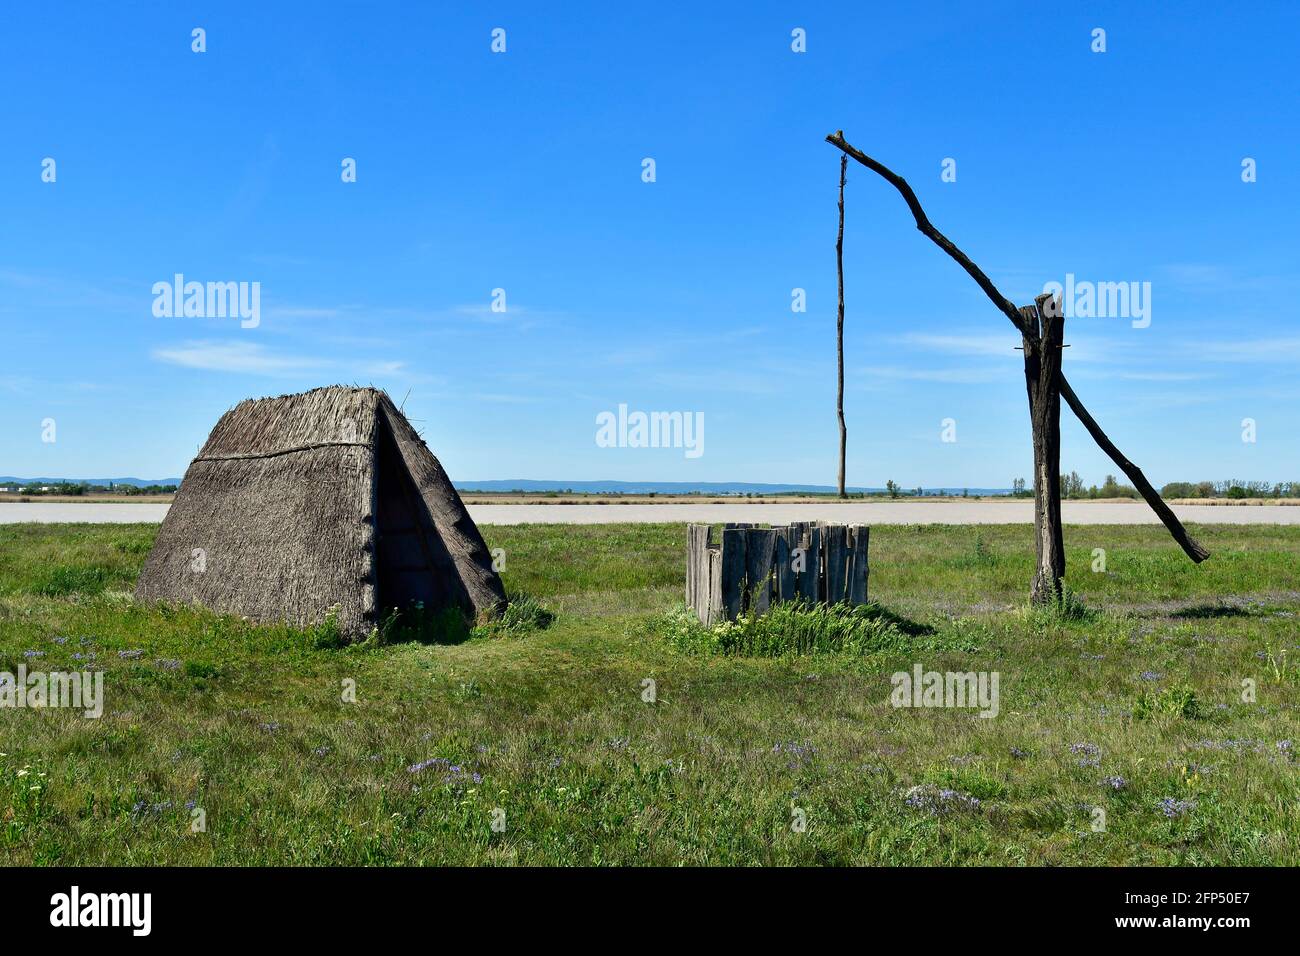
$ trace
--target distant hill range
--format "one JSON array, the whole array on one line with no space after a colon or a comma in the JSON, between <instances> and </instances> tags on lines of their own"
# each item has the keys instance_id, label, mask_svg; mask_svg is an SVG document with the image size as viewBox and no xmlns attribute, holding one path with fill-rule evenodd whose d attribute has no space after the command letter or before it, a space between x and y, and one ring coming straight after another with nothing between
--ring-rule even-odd
<instances>
[{"instance_id":1,"label":"distant hill range","mask_svg":"<svg viewBox=\"0 0 1300 956\"><path fill-rule=\"evenodd\" d=\"M736 482L671 482L603 480L589 481L564 481L520 479L477 481L454 481L455 488L463 492L529 492L534 493L557 492L640 495L653 494L677 495L688 494L719 495L834 494L837 489L831 485ZM62 483L106 486L110 484L143 487L154 485L180 485L180 478L142 479L131 477L103 478L65 478L0 476L0 486L41 484L50 485ZM974 495L990 495L1009 494L1011 489L998 488L924 487L926 495L960 495L964 492ZM886 488L850 487L846 490L851 493L886 493ZM911 494L916 488L900 489L905 494Z\"/></svg>"},{"instance_id":2,"label":"distant hill range","mask_svg":"<svg viewBox=\"0 0 1300 956\"><path fill-rule=\"evenodd\" d=\"M720 495L833 494L838 489L831 485L730 482L643 482L609 480L597 481L561 481L514 479L511 480L454 481L457 489L463 492L567 492L597 494L667 494L671 495L690 494ZM1012 489L973 488L926 488L925 494L978 494L982 495L1009 494ZM886 488L848 487L848 493L886 493ZM916 489L901 489L906 494Z\"/></svg>"}]
</instances>

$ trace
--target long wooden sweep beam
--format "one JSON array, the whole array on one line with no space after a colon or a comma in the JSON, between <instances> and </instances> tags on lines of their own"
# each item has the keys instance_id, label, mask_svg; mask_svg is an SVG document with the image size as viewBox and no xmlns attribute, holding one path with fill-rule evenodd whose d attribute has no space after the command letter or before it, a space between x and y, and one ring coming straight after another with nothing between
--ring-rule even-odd
<instances>
[{"instance_id":1,"label":"long wooden sweep beam","mask_svg":"<svg viewBox=\"0 0 1300 956\"><path fill-rule=\"evenodd\" d=\"M913 214L918 230L930 239L959 264L976 282L994 304L1012 323L1018 331L1025 332L1025 326L1018 309L996 287L982 270L953 243L931 224L913 190L907 182L887 167L851 146L838 131L826 137L826 141L835 146L845 154L882 177L897 189ZM1192 537L1135 464L1122 454L1087 410L1062 373L1059 378L1061 395L1096 442L1126 475L1163 523L1176 541L1193 561L1199 563L1209 557L1209 552Z\"/></svg>"}]
</instances>

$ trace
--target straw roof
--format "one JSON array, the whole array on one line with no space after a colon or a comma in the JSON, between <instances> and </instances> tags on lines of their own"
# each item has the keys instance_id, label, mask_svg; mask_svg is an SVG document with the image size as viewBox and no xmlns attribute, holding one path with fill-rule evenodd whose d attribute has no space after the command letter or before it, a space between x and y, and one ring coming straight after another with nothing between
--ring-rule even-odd
<instances>
[{"instance_id":1,"label":"straw roof","mask_svg":"<svg viewBox=\"0 0 1300 956\"><path fill-rule=\"evenodd\" d=\"M319 622L335 606L340 628L351 638L367 634L389 608L420 600L428 607L457 606L476 619L496 613L504 603L504 591L484 541L442 467L387 394L377 389L333 386L298 394L244 401L223 415L186 473L136 585L136 598L197 604L260 621L286 621L303 626Z\"/></svg>"}]
</instances>

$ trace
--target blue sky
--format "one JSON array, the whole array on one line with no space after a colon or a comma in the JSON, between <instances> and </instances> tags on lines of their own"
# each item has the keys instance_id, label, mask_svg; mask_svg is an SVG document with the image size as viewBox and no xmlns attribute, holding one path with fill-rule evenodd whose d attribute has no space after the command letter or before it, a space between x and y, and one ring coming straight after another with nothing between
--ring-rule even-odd
<instances>
[{"instance_id":1,"label":"blue sky","mask_svg":"<svg viewBox=\"0 0 1300 956\"><path fill-rule=\"evenodd\" d=\"M0 36L0 71L6 91L0 170L0 313L6 349L0 372L0 475L179 476L221 412L243 398L342 382L383 386L405 406L453 477L834 483L837 436L834 408L835 204L839 153L822 140L833 129L910 180L933 220L1017 302L1028 303L1047 281L1151 282L1150 327L1117 318L1067 318L1066 375L1105 429L1154 482L1211 478L1300 479L1300 341L1295 216L1300 207L1300 79L1293 62L1300 15L1286 6L1083 4L746 4L701 5L160 3L14 7ZM916 231L898 194L866 169L850 168L846 204L846 396L850 485L1006 486L1031 472L1030 434L1017 335L962 271ZM262 321L154 317L152 286L178 273L191 280L260 282ZM595 417L618 408L704 413L705 451L597 447ZM1064 409L1062 465L1094 483L1115 469ZM807 289L807 313L791 312L793 288ZM357 160L357 182L341 182L342 158ZM191 52L192 28L206 29L207 52ZM1242 183L1243 158L1256 160L1258 182ZM807 53L792 52L792 29L806 30ZM494 288L506 289L506 313L490 311ZM506 29L506 53L489 49L495 27ZM1095 27L1106 29L1106 53L1090 51ZM956 160L956 182L940 181L943 159ZM1257 441L1242 442L1242 419L1256 420ZM941 441L943 419L955 419L957 442ZM56 182L42 182L43 158L56 160ZM656 182L642 182L643 158L655 159ZM56 441L41 441L45 418L55 419Z\"/></svg>"}]
</instances>

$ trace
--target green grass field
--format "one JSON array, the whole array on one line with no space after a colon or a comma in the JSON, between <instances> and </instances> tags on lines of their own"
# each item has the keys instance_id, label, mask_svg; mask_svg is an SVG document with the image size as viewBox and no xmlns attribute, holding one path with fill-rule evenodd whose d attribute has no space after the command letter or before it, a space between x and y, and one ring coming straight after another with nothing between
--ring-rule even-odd
<instances>
[{"instance_id":1,"label":"green grass field","mask_svg":"<svg viewBox=\"0 0 1300 956\"><path fill-rule=\"evenodd\" d=\"M538 598L557 615L549 629L481 632L457 644L390 643L328 648L318 631L256 626L194 609L136 606L128 594L152 541L155 526L0 526L0 669L104 670L106 706L98 721L66 709L0 710L0 860L7 864L872 864L1300 864L1300 781L1293 743L1300 743L1300 528L1215 526L1193 530L1214 556L1194 567L1157 527L1068 527L1069 585L1090 610L1072 615L1024 609L1033 551L1029 526L873 528L871 591L909 640L879 650L762 658L683 651L672 640L684 583L685 529L680 525L485 527L489 546L506 549L506 588ZM890 675L920 662L926 670L999 672L1000 714L984 720L973 710L892 708ZM202 809L206 830L192 833L192 809ZM1092 572L1096 548L1105 549L1106 572Z\"/></svg>"}]
</instances>

